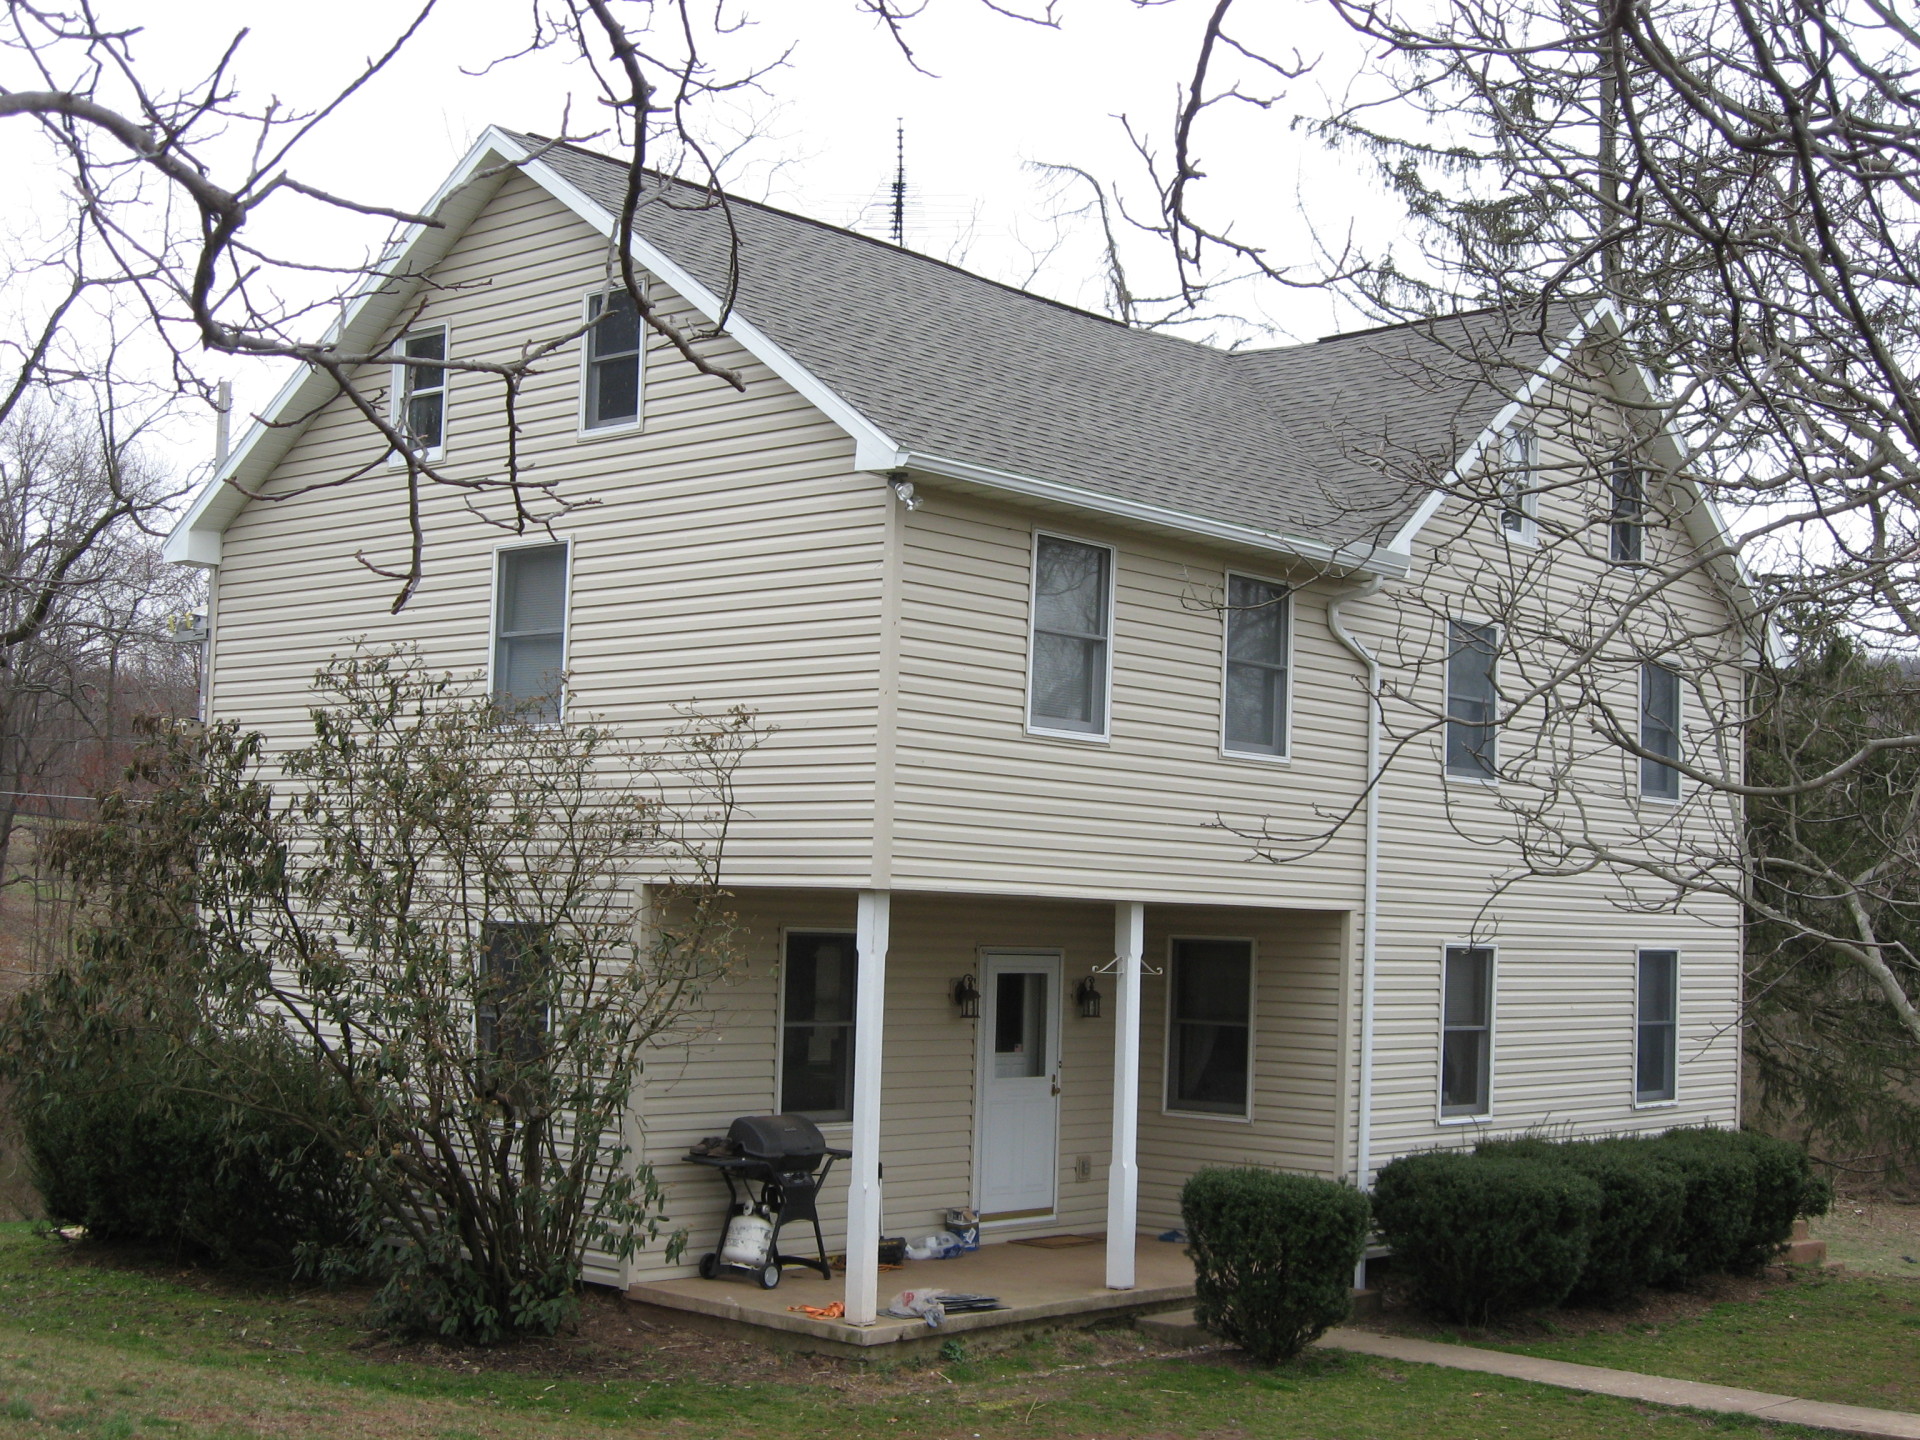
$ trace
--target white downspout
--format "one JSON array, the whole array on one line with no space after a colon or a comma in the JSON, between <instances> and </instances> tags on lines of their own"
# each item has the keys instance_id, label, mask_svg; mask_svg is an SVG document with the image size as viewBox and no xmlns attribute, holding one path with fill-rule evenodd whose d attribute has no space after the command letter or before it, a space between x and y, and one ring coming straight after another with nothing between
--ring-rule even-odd
<instances>
[{"instance_id":1,"label":"white downspout","mask_svg":"<svg viewBox=\"0 0 1920 1440\"><path fill-rule=\"evenodd\" d=\"M1364 837L1360 1061L1355 1168L1356 1186L1363 1191L1370 1188L1372 1173L1372 1113L1375 1042L1381 720L1381 668L1377 657L1346 628L1340 608L1350 600L1369 598L1378 593L1385 581L1376 576L1359 586L1340 593L1329 602L1327 613L1330 632L1366 666L1366 788L1364 800Z\"/></svg>"}]
</instances>

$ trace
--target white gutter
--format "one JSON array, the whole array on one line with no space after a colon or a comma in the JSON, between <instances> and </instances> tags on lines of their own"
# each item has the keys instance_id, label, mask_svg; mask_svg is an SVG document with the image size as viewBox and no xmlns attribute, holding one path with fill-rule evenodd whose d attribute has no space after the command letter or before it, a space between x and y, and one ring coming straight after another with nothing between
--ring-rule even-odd
<instances>
[{"instance_id":1,"label":"white gutter","mask_svg":"<svg viewBox=\"0 0 1920 1440\"><path fill-rule=\"evenodd\" d=\"M1377 657L1346 628L1341 608L1347 601L1372 597L1383 587L1384 579L1376 575L1363 584L1339 593L1330 601L1327 612L1329 628L1338 641L1361 660L1366 669L1366 788L1364 800L1364 834L1361 1034L1355 1170L1356 1187L1363 1191L1369 1190L1372 1176L1372 1118L1376 1009L1380 763L1381 735L1381 668Z\"/></svg>"}]
</instances>

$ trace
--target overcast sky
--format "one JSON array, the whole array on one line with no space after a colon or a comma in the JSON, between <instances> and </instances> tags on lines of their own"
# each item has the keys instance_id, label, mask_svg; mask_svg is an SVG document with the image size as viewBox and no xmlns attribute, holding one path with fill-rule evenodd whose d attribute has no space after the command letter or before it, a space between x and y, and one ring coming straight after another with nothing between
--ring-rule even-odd
<instances>
[{"instance_id":1,"label":"overcast sky","mask_svg":"<svg viewBox=\"0 0 1920 1440\"><path fill-rule=\"evenodd\" d=\"M1210 0L1175 0L1142 9L1130 0L1062 0L1058 31L997 17L976 0L933 0L907 32L925 76L848 0L752 0L735 8L754 22L710 50L718 71L731 73L793 53L754 93L705 121L716 140L751 135L725 177L739 192L827 220L884 232L884 195L894 167L896 118L906 134L910 245L990 275L1098 309L1103 286L1091 226L1059 215L1088 197L1082 188L1063 203L1031 162L1069 163L1109 179L1138 203L1148 195L1118 115L1163 146ZM422 202L488 123L554 134L566 120L574 134L603 126L589 77L559 51L487 66L525 45L531 30L527 0L446 0L395 64L349 101L305 142L288 168L305 182L359 199L406 207ZM1213 211L1298 264L1313 260L1312 228L1338 245L1356 220L1375 245L1392 212L1362 166L1289 129L1293 113L1320 113L1354 68L1356 46L1319 3L1275 0L1258 9L1264 48L1322 58L1307 80L1250 82L1284 98L1269 111L1242 106L1217 113L1201 134ZM101 0L105 20L148 26L134 42L137 61L158 87L196 81L243 28L234 75L243 97L308 107L327 98L410 20L415 7L390 0L330 0L300 4L213 0L157 5L148 0ZM293 201L263 230L272 243L320 264L356 263L377 246L386 229ZM1270 329L1238 332L1265 344L1307 339L1356 321L1323 295L1262 286L1235 292L1234 312ZM61 203L56 180L36 144L0 150L10 232L21 234ZM265 404L282 377L264 365L231 367L242 415ZM170 447L184 463L208 442L210 424L177 427ZM1159 251L1137 239L1135 289L1152 290Z\"/></svg>"}]
</instances>

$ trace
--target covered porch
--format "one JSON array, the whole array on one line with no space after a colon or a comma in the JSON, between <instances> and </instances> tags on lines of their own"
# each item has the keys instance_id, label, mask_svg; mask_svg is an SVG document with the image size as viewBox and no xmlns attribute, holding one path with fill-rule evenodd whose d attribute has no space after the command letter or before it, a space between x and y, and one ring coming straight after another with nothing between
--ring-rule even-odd
<instances>
[{"instance_id":1,"label":"covered porch","mask_svg":"<svg viewBox=\"0 0 1920 1440\"><path fill-rule=\"evenodd\" d=\"M1256 1163L1339 1176L1350 1164L1353 976L1350 916L1343 910L882 891L772 890L738 892L748 962L717 1004L709 1037L650 1064L635 1118L638 1148L668 1188L671 1220L688 1238L677 1264L652 1251L610 1281L636 1300L714 1323L742 1324L832 1346L871 1347L1009 1325L1080 1322L1189 1304L1193 1278L1181 1244L1156 1238L1179 1224L1178 1195L1185 1178L1204 1165ZM726 1199L715 1175L686 1162L687 1148L743 1114L809 1114L831 1148L848 1152L818 1196L827 1250L848 1260L831 1281L795 1267L770 1291L738 1273L701 1280L693 1266L721 1245ZM979 1252L880 1270L881 1238L915 1239L942 1230L948 1211L966 1205L981 1215ZM949 1316L942 1331L882 1313L894 1293L924 1285L997 1296L1005 1309ZM790 1223L779 1243L787 1256L813 1254L812 1227ZM1018 1242L1065 1235L1084 1242L1055 1250ZM826 1320L793 1309L838 1303L845 1314Z\"/></svg>"}]
</instances>

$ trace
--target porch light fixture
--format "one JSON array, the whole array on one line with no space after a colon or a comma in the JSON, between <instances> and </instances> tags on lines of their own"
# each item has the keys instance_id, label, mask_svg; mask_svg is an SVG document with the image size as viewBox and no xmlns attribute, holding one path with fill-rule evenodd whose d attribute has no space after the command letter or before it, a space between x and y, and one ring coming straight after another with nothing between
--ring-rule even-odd
<instances>
[{"instance_id":1,"label":"porch light fixture","mask_svg":"<svg viewBox=\"0 0 1920 1440\"><path fill-rule=\"evenodd\" d=\"M1087 976L1079 981L1075 991L1075 998L1081 1018L1100 1019L1102 1012L1102 996L1093 977Z\"/></svg>"},{"instance_id":2,"label":"porch light fixture","mask_svg":"<svg viewBox=\"0 0 1920 1440\"><path fill-rule=\"evenodd\" d=\"M967 974L954 981L952 989L952 999L957 1008L960 1018L977 1019L980 1013L980 993L972 974Z\"/></svg>"}]
</instances>

